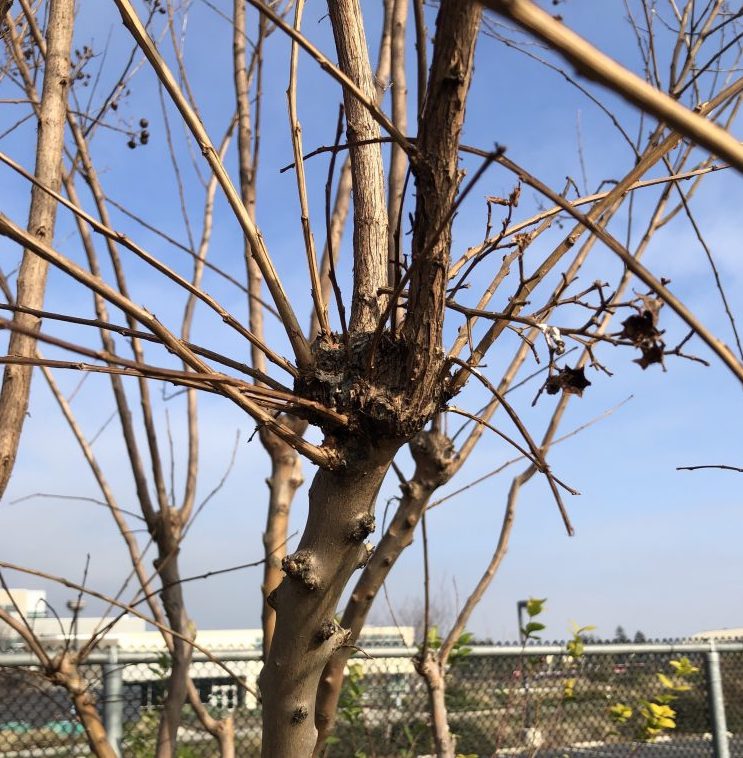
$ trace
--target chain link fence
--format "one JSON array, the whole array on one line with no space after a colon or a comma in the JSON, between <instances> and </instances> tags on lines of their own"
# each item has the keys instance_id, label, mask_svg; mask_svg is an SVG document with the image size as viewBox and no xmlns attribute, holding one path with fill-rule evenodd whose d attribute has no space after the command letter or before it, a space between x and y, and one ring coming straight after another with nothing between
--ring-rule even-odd
<instances>
[{"instance_id":1,"label":"chain link fence","mask_svg":"<svg viewBox=\"0 0 743 758\"><path fill-rule=\"evenodd\" d=\"M446 702L458 753L465 756L539 756L543 758L633 756L743 757L743 643L588 644L579 656L570 656L564 645L475 647L454 659L448 671ZM413 665L414 648L368 650L350 661L340 702L336 732L325 752L326 758L414 758L433 754L426 685ZM65 691L48 683L27 653L0 654L0 757L91 756L82 728ZM159 714L169 670L168 657L151 653L124 653L114 648L94 653L81 671L95 696L111 741L125 758L149 758L154 755ZM221 653L219 657L233 675L197 654L190 670L201 700L215 718L233 717L237 757L259 757L261 716L256 684L261 665L256 650ZM219 758L216 744L187 705L179 733L177 758Z\"/></svg>"}]
</instances>

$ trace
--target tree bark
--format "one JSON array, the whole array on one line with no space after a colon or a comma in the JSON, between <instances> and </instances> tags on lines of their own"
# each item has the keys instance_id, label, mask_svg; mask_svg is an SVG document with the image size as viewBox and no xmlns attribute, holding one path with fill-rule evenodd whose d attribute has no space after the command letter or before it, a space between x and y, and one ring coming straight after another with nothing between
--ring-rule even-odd
<instances>
[{"instance_id":1,"label":"tree bark","mask_svg":"<svg viewBox=\"0 0 743 758\"><path fill-rule=\"evenodd\" d=\"M276 609L276 626L269 656L260 677L260 686L263 698L263 758L306 758L311 755L316 742L315 701L320 676L331 654L347 641L347 633L335 621L336 608L341 594L353 571L367 561L369 549L364 540L374 528L374 506L379 489L394 456L402 441L383 439L375 441L356 437L345 452L346 468L339 471L318 470L310 489L308 521L297 551L285 558L283 566L286 576L269 600Z\"/></svg>"},{"instance_id":2,"label":"tree bark","mask_svg":"<svg viewBox=\"0 0 743 758\"><path fill-rule=\"evenodd\" d=\"M97 710L95 700L89 690L88 683L80 677L73 654L68 651L64 653L53 662L54 670L49 676L53 681L66 689L72 698L76 713L85 731L89 745L93 753L99 758L117 758L116 754L108 741L105 729Z\"/></svg>"},{"instance_id":3,"label":"tree bark","mask_svg":"<svg viewBox=\"0 0 743 758\"><path fill-rule=\"evenodd\" d=\"M445 701L445 689L444 672L434 651L428 650L424 658L416 663L417 671L424 679L428 693L435 752L437 758L454 758L455 743L448 724L448 714Z\"/></svg>"},{"instance_id":4,"label":"tree bark","mask_svg":"<svg viewBox=\"0 0 743 758\"><path fill-rule=\"evenodd\" d=\"M407 157L401 146L393 142L391 146L388 186L388 285L394 288L402 275L402 253L401 249L403 196L407 165ZM391 23L391 87L392 121L402 134L407 134L407 95L405 45L407 26L408 0L394 0L394 4ZM395 329L404 316L404 309L398 307L392 315Z\"/></svg>"},{"instance_id":5,"label":"tree bark","mask_svg":"<svg viewBox=\"0 0 743 758\"><path fill-rule=\"evenodd\" d=\"M282 563L286 553L286 542L291 505L296 492L303 482L301 458L293 448L268 432L260 437L271 458L271 476L266 480L270 493L265 532L263 538L265 559L262 592L263 661L267 660L275 627L275 611L267 599L282 581ZM286 422L304 423L296 419L288 418Z\"/></svg>"},{"instance_id":6,"label":"tree bark","mask_svg":"<svg viewBox=\"0 0 743 758\"><path fill-rule=\"evenodd\" d=\"M388 255L387 220L384 175L381 147L378 142L350 147L354 202L354 278L350 325L351 331L372 331L376 327L382 311L378 290L387 285ZM358 0L330 0L328 6L341 70L353 80L370 100L376 100L376 89L369 59L362 15ZM378 140L380 136L379 126L365 107L351 93L343 92L347 122L347 140L351 144L366 140Z\"/></svg>"},{"instance_id":7,"label":"tree bark","mask_svg":"<svg viewBox=\"0 0 743 758\"><path fill-rule=\"evenodd\" d=\"M412 263L406 318L403 333L409 346L408 373L411 385L420 389L411 399L414 404L424 402L428 389L427 382L421 380L431 372L435 359L442 351L442 337L451 242L452 211L461 178L459 167L459 145L467 95L472 77L475 45L481 17L481 7L476 3L462 3L455 0L442 0L437 18L433 60L417 144L418 150L414 165L416 184L416 202L412 247Z\"/></svg>"},{"instance_id":8,"label":"tree bark","mask_svg":"<svg viewBox=\"0 0 743 758\"><path fill-rule=\"evenodd\" d=\"M174 507L159 512L154 536L158 547L158 557L154 562L163 586L161 595L163 606L171 628L180 635L194 638L195 631L186 611L178 563L182 530L181 514ZM175 755L178 728L180 724L182 711L188 693L189 671L193 649L181 636L172 635L171 668L163 710L159 723L157 741L157 758L170 758Z\"/></svg>"},{"instance_id":9,"label":"tree bark","mask_svg":"<svg viewBox=\"0 0 743 758\"><path fill-rule=\"evenodd\" d=\"M412 543L415 529L432 493L449 479L455 458L451 442L444 435L434 431L423 431L409 445L416 464L415 472L411 480L402 485L402 497L392 520L357 582L346 606L341 621L341 626L350 632L349 645L336 650L326 665L318 688L315 717L318 737L314 755L319 756L328 736L333 732L346 663L353 651L352 645L357 641L378 592L401 553Z\"/></svg>"},{"instance_id":10,"label":"tree bark","mask_svg":"<svg viewBox=\"0 0 743 758\"><path fill-rule=\"evenodd\" d=\"M35 175L42 182L56 191L60 189L62 174L62 155L64 143L64 130L69 86L70 52L74 19L74 0L50 0L47 30L47 49L37 141ZM29 401L32 370L30 366L6 365L0 395L0 498L5 491L13 469ZM16 300L17 305L39 309L43 304L48 266L47 262L25 249L18 277ZM31 193L31 203L27 230L44 242L52 243L58 202L47 193L34 186ZM36 339L18 331L11 331L7 354L30 358L35 355ZM13 324L37 330L41 320L26 314L14 313Z\"/></svg>"}]
</instances>

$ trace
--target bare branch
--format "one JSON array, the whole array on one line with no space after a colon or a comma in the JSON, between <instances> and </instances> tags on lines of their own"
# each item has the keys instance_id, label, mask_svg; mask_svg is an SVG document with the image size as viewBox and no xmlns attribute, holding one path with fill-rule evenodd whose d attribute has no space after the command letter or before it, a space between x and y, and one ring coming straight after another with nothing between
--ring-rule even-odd
<instances>
[{"instance_id":1,"label":"bare branch","mask_svg":"<svg viewBox=\"0 0 743 758\"><path fill-rule=\"evenodd\" d=\"M167 90L199 145L206 159L216 176L243 231L250 242L252 254L260 267L264 278L278 310L299 365L306 368L311 362L309 347L268 253L262 235L252 220L219 157L216 150L200 120L184 97L170 70L158 52L133 8L129 0L115 0L123 21L147 57L152 67Z\"/></svg>"},{"instance_id":2,"label":"bare branch","mask_svg":"<svg viewBox=\"0 0 743 758\"><path fill-rule=\"evenodd\" d=\"M588 43L530 0L478 0L488 7L500 13L541 39L562 55L586 76L610 88L645 111L655 116L659 121L667 123L681 134L709 150L743 172L743 146L731 135L716 125L649 84Z\"/></svg>"}]
</instances>

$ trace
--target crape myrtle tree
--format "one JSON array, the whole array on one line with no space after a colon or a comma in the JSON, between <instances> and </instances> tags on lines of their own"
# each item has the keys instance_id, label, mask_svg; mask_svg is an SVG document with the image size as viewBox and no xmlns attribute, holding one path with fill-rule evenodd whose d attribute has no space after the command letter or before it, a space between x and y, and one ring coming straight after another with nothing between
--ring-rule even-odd
<instances>
[{"instance_id":1,"label":"crape myrtle tree","mask_svg":"<svg viewBox=\"0 0 743 758\"><path fill-rule=\"evenodd\" d=\"M606 57L531 0L422 3L385 0L376 62L372 61L364 14L379 12L352 0L328 2L335 52L322 51L302 33L303 6L247 0L211 9L227 18L234 65L219 78L234 89L234 112L215 139L199 106L184 45L188 5L114 0L129 47L110 89L96 98L81 95L84 85L95 87L95 54L73 46L75 15L71 0L19 1L5 10L3 86L18 89L38 128L33 173L3 153L2 161L31 184L28 223L0 215L10 273L1 279L9 338L0 404L0 491L5 490L18 449L34 366L51 388L124 538L141 591L125 608L142 601L164 635L172 664L157 740L157 755L173 755L183 702L188 701L226 756L235 753L231 721L210 717L187 675L197 632L185 608L179 559L182 541L201 505L196 502L199 449L198 392L221 394L251 417L271 461L263 585L265 665L261 677L264 756L307 756L319 751L332 727L343 668L377 591L425 513L433 493L455 475L484 432L500 434L529 465L513 482L501 536L489 567L440 650L424 649L417 664L429 687L437 753L453 755L443 697L447 656L504 554L519 488L535 474L543 475L570 532L563 492L574 492L552 472L545 458L568 400L588 387L585 366L601 367L593 351L602 342L637 350L641 367L688 355L688 339L702 340L739 381L743 376L740 358L708 329L640 259L659 227L683 212L705 245L688 203L701 178L724 165L743 169L743 148L730 134L743 85L735 76L739 16L723 2L669 4L671 43L658 44L652 3L637 4L643 19L633 21L647 76L640 78ZM646 114L625 173L604 192L570 201L570 186L551 188L497 144L467 145L461 141L478 39L484 33L518 47L514 27L536 37L555 54L549 63L578 87L583 76L612 89ZM146 76L157 82L165 141L177 179L193 270L181 275L182 260L155 254L114 227L110 195L89 146L102 128L117 125L131 88ZM306 260L311 322L305 329L280 274L298 255L264 237L259 226L262 110L287 97L303 256ZM144 565L143 550L55 378L64 370L107 373L145 530L157 553L152 574ZM337 100L328 107L327 144L314 151L328 156L328 178L312 183L297 104L301 52L337 83ZM100 637L51 659L30 632L2 612L40 657L51 680L68 688L96 754L110 755L97 714L74 669ZM176 498L160 448L167 430L151 390L152 379L184 387L188 448L183 493ZM541 391L562 396L544 437L537 443L505 395L525 362L541 354L546 365ZM506 197L487 196L486 239L458 254L452 243L453 220L470 203L482 202L482 186L495 167L508 173L515 189ZM609 230L611 220L657 166L663 188L640 241L631 249ZM134 258L150 267L150 275L184 294L181 320L158 318L159 302L139 303L125 271ZM46 273L50 263L92 294L92 317L43 310ZM244 263L210 264L206 255L223 199L244 240ZM201 315L209 311L243 339L251 360L191 340L197 304ZM302 481L301 457L314 464L307 521L296 549L285 555L289 506ZM377 494L391 467L402 482L400 503L375 552L370 546ZM291 39L287 91L267 91L264 52L277 35ZM616 283L577 284L578 273L596 246L607 248L623 265ZM207 271L241 289L248 316L233 314L201 285ZM78 251L65 255L54 242L55 213L62 205L77 227ZM552 208L518 223L514 220L523 186L540 194ZM125 129L129 149L147 149L152 125L136 117ZM661 306L683 322L688 334L675 346L665 343ZM100 349L71 341L53 325L99 330ZM491 376L483 360L501 347L515 353L503 376ZM193 211L183 166L191 161L203 188L198 215ZM541 236L559 216L571 225L557 243L537 252ZM456 414L468 422L468 435L457 448L445 420ZM357 569L363 572L338 622L340 596ZM416 466L407 480L394 458L408 446ZM351 261L338 260L346 217L350 219ZM163 239L167 238L152 208L148 219L132 219ZM181 124L187 132L188 155L180 155L174 135ZM314 237L324 220L325 245L318 251ZM459 329L451 343L444 338L448 319ZM405 52L409 26L415 41L413 56ZM619 312L623 325L611 333L608 323ZM267 317L280 323L283 336L265 324ZM44 347L70 354L46 359ZM126 357L117 346L116 333L126 338ZM320 205L326 218L311 217L309 208ZM190 230L199 221L200 240Z\"/></svg>"}]
</instances>

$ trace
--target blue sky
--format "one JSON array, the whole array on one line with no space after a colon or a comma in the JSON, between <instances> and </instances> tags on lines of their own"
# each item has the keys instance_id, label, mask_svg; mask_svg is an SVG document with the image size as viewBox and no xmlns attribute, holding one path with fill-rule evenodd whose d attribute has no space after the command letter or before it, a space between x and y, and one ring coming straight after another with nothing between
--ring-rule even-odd
<instances>
[{"instance_id":1,"label":"blue sky","mask_svg":"<svg viewBox=\"0 0 743 758\"><path fill-rule=\"evenodd\" d=\"M582 493L566 500L577 534L567 538L545 482L537 477L523 490L509 554L470 625L477 634L501 640L516 636L515 602L528 596L547 597L547 638L564 638L572 621L597 625L599 635L611 635L618 624L654 636L682 636L707 628L741 626L741 475L723 471L676 472L676 465L742 462L740 383L695 339L689 348L713 366L669 359L666 374L654 366L642 372L628 349L599 348L597 353L614 376L590 371L591 388L568 407L562 430L569 431L633 396L619 411L550 452L554 472ZM604 115L559 76L485 36L480 40L463 141L482 147L505 143L509 156L560 190L568 174L584 189L578 149L578 122L589 192L603 180L621 177L631 165L632 154ZM87 552L92 557L88 583L101 591L114 592L128 573L127 556L107 510L87 502L42 498L13 502L38 492L97 498L96 487L46 387L37 376L17 469L0 506L0 550L4 559L80 579ZM181 552L184 576L260 559L266 498L267 459L257 440L247 443L254 423L224 399L204 395L200 402L202 456L199 493L204 498L225 472L238 430L241 434L235 467L224 487L200 515ZM147 117L152 135L148 146L129 150L123 133L100 129L92 145L106 193L181 241L187 239L167 150L155 78L145 67L135 78L112 123L125 131ZM287 78L286 42L277 31L268 41L258 221L294 306L306 324L310 305L293 174L278 170L292 160L284 94ZM509 484L522 462L432 511L429 518L434 590L444 611L463 601L486 564L496 541ZM216 142L220 139L233 109L229 26L202 2L192 2L185 40L186 64L204 122ZM654 241L645 260L725 342L733 343L704 255L681 213ZM709 176L691 202L717 260L731 303L740 310L742 295L740 177L728 171ZM259 569L186 585L190 611L200 628L256 625L259 620ZM570 0L558 7L566 22L635 71L640 69L636 47L619 1ZM306 150L332 141L340 93L308 57L301 57L299 106ZM112 81L131 45L111 3L81 2L76 43L100 51L111 29L101 88ZM515 181L503 168L491 168L455 220L455 255L483 238L485 195L508 195ZM127 255L125 263L134 300L177 329L184 301L179 292ZM123 507L137 508L115 421L103 431L94 446ZM416 606L423 582L419 538L389 577L390 596L398 614ZM210 259L242 278L242 244L236 224L219 194ZM86 432L92 436L114 410L106 377L90 376L72 404ZM444 494L512 459L513 451L493 435L488 435ZM190 163L184 134L171 107L168 115L182 164L189 219L199 237L203 190ZM248 346L202 307L193 340L246 360ZM88 316L90 296L58 272L51 272L47 308ZM530 404L538 386L534 381L510 396L534 436L540 437L557 399L543 396L534 409ZM114 224L183 273L189 273L188 258L113 210ZM323 211L327 158L306 163L317 246L324 240ZM164 424L166 406L173 424L176 490L180 489L185 455L182 399L157 403L158 418ZM27 187L3 168L0 196L4 213L23 223L27 205ZM325 5L314 1L306 10L304 31L334 59ZM204 288L240 317L245 315L245 296L215 276L207 275ZM620 269L609 251L598 246L580 282L616 278ZM0 148L30 168L33 164L33 135L20 129L1 141ZM69 215L61 212L55 245L78 261L83 257ZM634 136L639 115L612 94L594 90ZM488 375L495 380L515 348L515 338L502 340L488 359ZM637 195L632 239L636 242L657 190L647 189ZM526 266L536 265L566 229L555 228L527 253ZM546 203L525 187L515 219L528 217ZM98 337L81 329L48 325L47 330L95 346ZM59 609L70 593L14 574L12 585L45 586ZM364 3L373 57L379 24L376 3ZM673 315L662 313L669 346L686 333ZM306 509L304 487L295 501L291 532L301 530ZM8 273L17 256L10 242L0 239L0 267ZM472 386L456 403L473 410L483 405L483 396ZM278 326L268 317L267 334L285 355L290 353ZM349 293L349 235L343 243L342 286ZM4 105L0 131L12 123L24 106ZM380 510L398 488L391 477L380 494ZM59 373L59 382L71 393L81 377ZM624 240L627 216L620 212L612 229ZM452 318L446 330L449 342L461 322ZM226 162L236 178L234 146ZM152 361L169 362L167 356L149 350ZM495 419L506 432L514 431L505 417ZM413 471L407 454L401 455L402 470ZM475 283L485 282L491 269L484 268ZM374 619L386 620L385 608L376 609ZM493 305L501 309L508 286ZM227 12L232 3L221 0L215 4Z\"/></svg>"}]
</instances>

